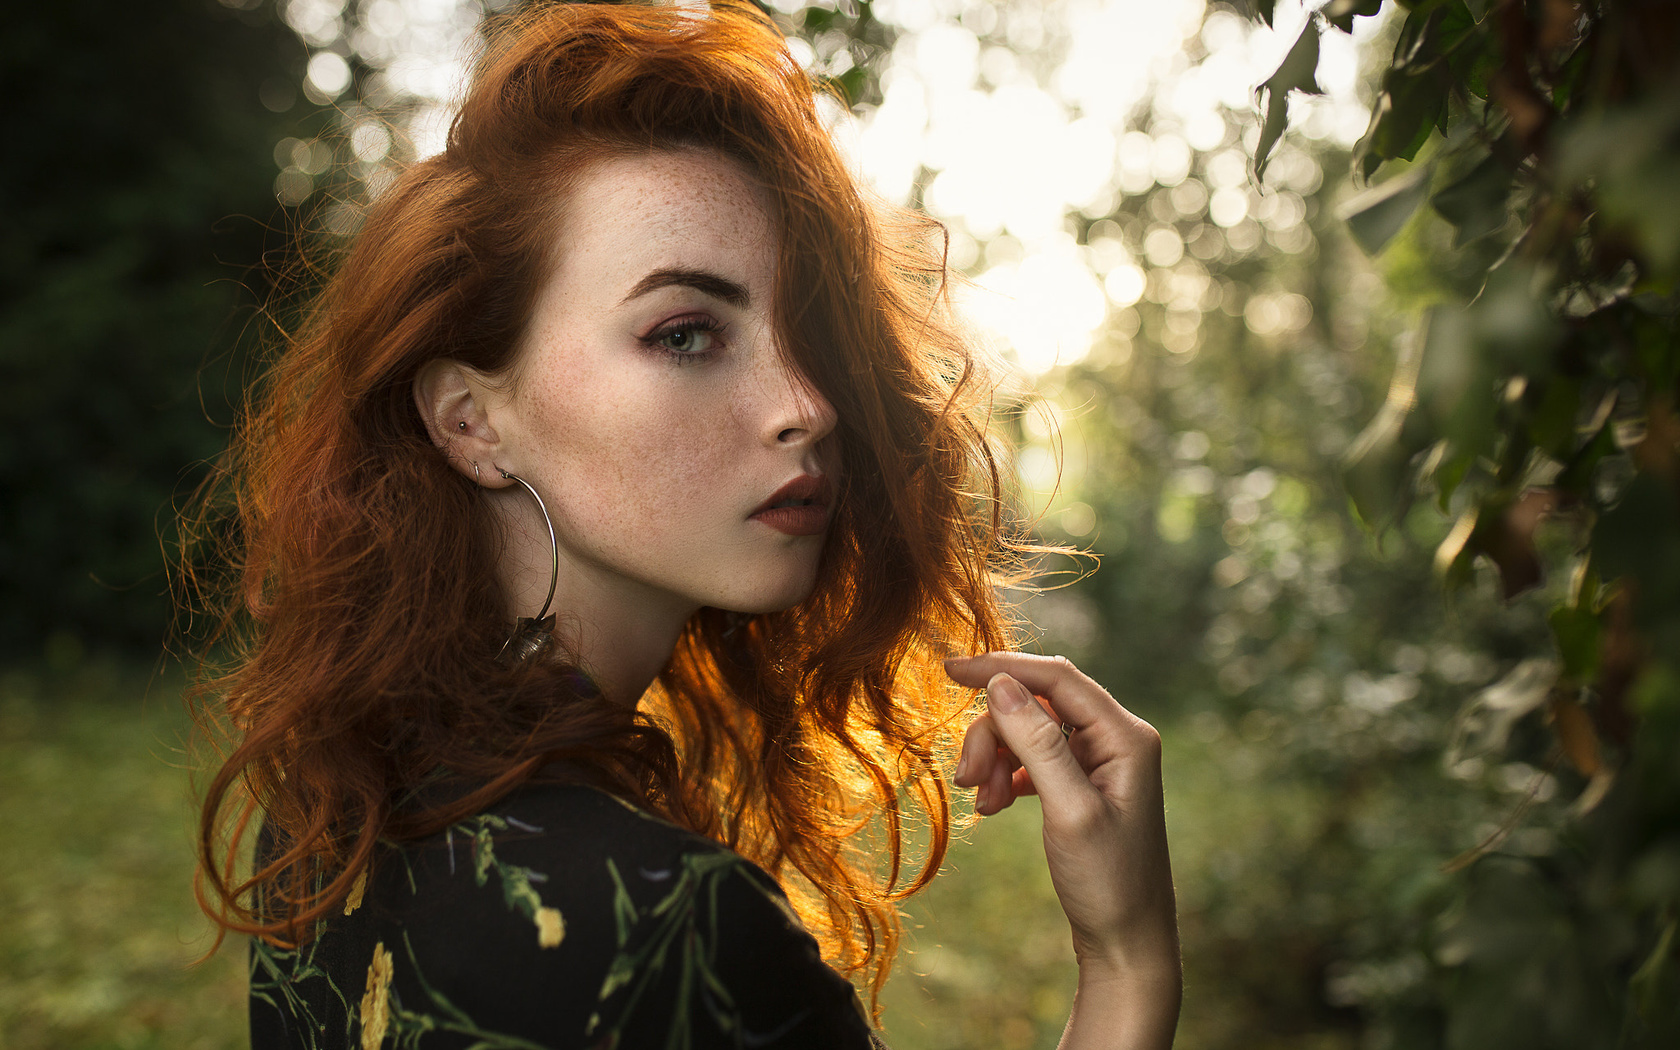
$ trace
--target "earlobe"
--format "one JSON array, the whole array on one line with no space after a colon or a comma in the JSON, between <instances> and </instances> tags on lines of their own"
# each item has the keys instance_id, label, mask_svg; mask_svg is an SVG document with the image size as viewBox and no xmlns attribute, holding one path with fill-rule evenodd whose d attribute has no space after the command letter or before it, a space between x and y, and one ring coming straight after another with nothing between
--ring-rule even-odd
<instances>
[{"instance_id":1,"label":"earlobe","mask_svg":"<svg viewBox=\"0 0 1680 1050\"><path fill-rule=\"evenodd\" d=\"M445 455L454 468L487 488L501 488L509 484L492 465L500 445L499 438L486 413L485 383L475 369L453 359L436 359L425 364L416 375L413 386L415 403L432 441Z\"/></svg>"}]
</instances>

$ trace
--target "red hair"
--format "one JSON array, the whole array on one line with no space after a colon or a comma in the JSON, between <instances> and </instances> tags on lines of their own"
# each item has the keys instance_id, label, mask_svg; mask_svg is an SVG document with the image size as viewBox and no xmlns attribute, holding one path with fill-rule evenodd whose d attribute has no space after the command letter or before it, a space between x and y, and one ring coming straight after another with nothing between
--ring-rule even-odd
<instances>
[{"instance_id":1,"label":"red hair","mask_svg":"<svg viewBox=\"0 0 1680 1050\"><path fill-rule=\"evenodd\" d=\"M227 536L223 593L188 567L186 603L210 603L218 622L194 693L205 728L225 734L224 760L207 787L199 833L199 900L223 928L294 944L343 901L381 839L418 839L559 768L725 843L782 879L838 967L882 983L898 937L895 903L927 883L945 855L950 819L945 773L968 701L944 679L938 658L1007 644L994 586L1020 562L1001 531L998 465L984 426L990 394L947 314L941 231L932 221L867 203L817 116L812 87L771 24L751 10L552 5L507 23L495 37L442 154L412 166L372 208L356 241L273 366L197 506L189 536ZM509 629L496 565L500 541L471 481L449 467L428 436L410 392L423 364L447 356L490 374L508 368L554 245L568 175L602 152L700 146L741 161L773 195L780 240L775 312L789 358L836 409L844 481L813 595L794 609L737 622L714 608L696 613L639 712L579 692L574 669L554 659L504 669L495 657ZM281 847L247 877L235 875L239 845L259 812ZM429 807L399 804L440 767L472 788ZM907 867L907 809L926 820L926 852Z\"/></svg>"}]
</instances>

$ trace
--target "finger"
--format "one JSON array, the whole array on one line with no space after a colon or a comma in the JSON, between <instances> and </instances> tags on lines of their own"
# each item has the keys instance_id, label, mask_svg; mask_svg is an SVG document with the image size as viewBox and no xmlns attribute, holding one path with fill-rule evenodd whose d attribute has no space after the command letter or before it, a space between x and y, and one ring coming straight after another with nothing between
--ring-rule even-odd
<instances>
[{"instance_id":1,"label":"finger","mask_svg":"<svg viewBox=\"0 0 1680 1050\"><path fill-rule=\"evenodd\" d=\"M1028 795L1037 795L1037 789L1032 780L1030 772L1023 767L1015 769L1011 779L1011 790L1016 798Z\"/></svg>"},{"instance_id":2,"label":"finger","mask_svg":"<svg viewBox=\"0 0 1680 1050\"><path fill-rule=\"evenodd\" d=\"M988 707L992 717L993 729L1020 762L1045 800L1072 807L1076 802L1087 801L1096 790L1071 750L1060 724L1038 704L1026 689L1008 674L1000 672L987 683ZM1005 789L1011 803L1015 792Z\"/></svg>"},{"instance_id":3,"label":"finger","mask_svg":"<svg viewBox=\"0 0 1680 1050\"><path fill-rule=\"evenodd\" d=\"M1125 709L1099 684L1085 675L1064 658L1012 652L994 652L971 657L953 658L945 661L947 673L959 684L979 688L999 673L1006 673L1033 693L1048 700L1059 720L1081 730L1103 723L1117 725L1126 730L1147 730L1147 724Z\"/></svg>"},{"instance_id":4,"label":"finger","mask_svg":"<svg viewBox=\"0 0 1680 1050\"><path fill-rule=\"evenodd\" d=\"M953 782L961 787L976 787L988 778L1002 745L989 714L983 713L974 719L965 733Z\"/></svg>"},{"instance_id":5,"label":"finger","mask_svg":"<svg viewBox=\"0 0 1680 1050\"><path fill-rule=\"evenodd\" d=\"M975 809L982 815L990 815L1008 807L1019 794L1031 793L1030 778L1027 791L1015 791L1016 779L1022 767L1019 759L1003 745L990 715L984 712L974 720L966 732L959 762L953 781L958 787L976 787Z\"/></svg>"},{"instance_id":6,"label":"finger","mask_svg":"<svg viewBox=\"0 0 1680 1050\"><path fill-rule=\"evenodd\" d=\"M998 761L993 764L990 774L980 787L976 799L976 810L983 816L993 815L1012 805L1016 797L1012 789L1012 770L1010 764L1004 761Z\"/></svg>"}]
</instances>

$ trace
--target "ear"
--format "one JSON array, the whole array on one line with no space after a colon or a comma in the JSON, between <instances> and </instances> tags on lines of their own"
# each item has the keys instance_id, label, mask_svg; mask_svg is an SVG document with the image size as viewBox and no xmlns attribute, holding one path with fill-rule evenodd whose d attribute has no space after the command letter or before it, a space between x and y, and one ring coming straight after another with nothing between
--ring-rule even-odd
<instances>
[{"instance_id":1,"label":"ear","mask_svg":"<svg viewBox=\"0 0 1680 1050\"><path fill-rule=\"evenodd\" d=\"M489 420L487 409L492 387L479 371L453 359L435 359L422 366L413 382L413 393L418 410L432 440L456 470L485 488L503 488L512 483L502 477L493 465L500 446L499 436Z\"/></svg>"}]
</instances>

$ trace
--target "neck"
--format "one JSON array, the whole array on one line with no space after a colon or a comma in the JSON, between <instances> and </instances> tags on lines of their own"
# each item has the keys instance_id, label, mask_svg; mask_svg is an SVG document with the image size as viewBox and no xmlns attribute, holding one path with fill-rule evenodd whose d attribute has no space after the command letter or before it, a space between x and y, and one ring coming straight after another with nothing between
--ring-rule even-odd
<instances>
[{"instance_id":1,"label":"neck","mask_svg":"<svg viewBox=\"0 0 1680 1050\"><path fill-rule=\"evenodd\" d=\"M510 602L509 619L537 616L553 578L556 583L550 611L556 613L556 640L567 655L575 658L609 701L634 707L668 662L686 622L699 607L559 550L559 573L553 573L554 555L547 526L528 493L516 488L494 491L491 499L505 539L500 565L502 581Z\"/></svg>"}]
</instances>

